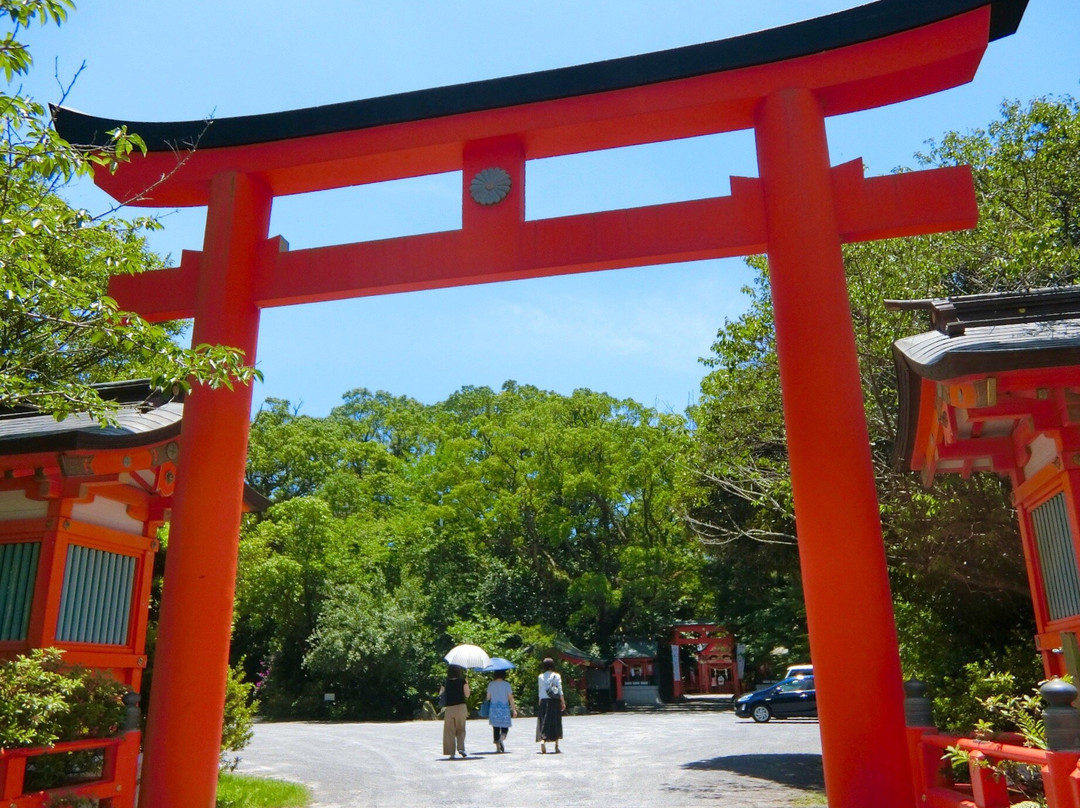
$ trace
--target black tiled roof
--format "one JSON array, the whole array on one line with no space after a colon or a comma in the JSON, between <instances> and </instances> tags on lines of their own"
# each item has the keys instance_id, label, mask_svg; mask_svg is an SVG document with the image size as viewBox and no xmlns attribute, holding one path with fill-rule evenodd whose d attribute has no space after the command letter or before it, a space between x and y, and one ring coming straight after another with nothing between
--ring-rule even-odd
<instances>
[{"instance_id":1,"label":"black tiled roof","mask_svg":"<svg viewBox=\"0 0 1080 808\"><path fill-rule=\"evenodd\" d=\"M607 665L609 661L603 658L587 653L566 640L561 638L557 640L555 645L559 652L569 658L573 661L578 660L577 664L590 664L599 666L603 666Z\"/></svg>"},{"instance_id":2,"label":"black tiled roof","mask_svg":"<svg viewBox=\"0 0 1080 808\"><path fill-rule=\"evenodd\" d=\"M938 320L938 329L896 341L892 347L898 380L899 408L897 437L893 458L900 464L905 464L911 459L920 404L921 379L940 382L972 375L991 374L1017 370L1075 366L1080 365L1080 286L916 301L889 301L891 309L929 309Z\"/></svg>"},{"instance_id":3,"label":"black tiled roof","mask_svg":"<svg viewBox=\"0 0 1080 808\"><path fill-rule=\"evenodd\" d=\"M102 398L119 404L119 409L115 414L115 425L103 427L98 421L86 414L75 414L58 421L52 416L28 409L0 409L0 455L87 449L131 448L155 443L179 436L183 407L183 395L167 396L153 390L147 380L98 385Z\"/></svg>"},{"instance_id":4,"label":"black tiled roof","mask_svg":"<svg viewBox=\"0 0 1080 808\"><path fill-rule=\"evenodd\" d=\"M919 377L935 381L944 381L972 374L992 373L1029 368L1046 368L1080 363L1080 318L1037 323L1022 323L968 328L962 335L952 336L933 331L899 340L894 344L894 356L899 373L907 372Z\"/></svg>"},{"instance_id":5,"label":"black tiled roof","mask_svg":"<svg viewBox=\"0 0 1080 808\"><path fill-rule=\"evenodd\" d=\"M619 644L615 651L614 656L615 659L655 659L657 655L657 643L653 641L637 639L630 639Z\"/></svg>"},{"instance_id":6,"label":"black tiled roof","mask_svg":"<svg viewBox=\"0 0 1080 808\"><path fill-rule=\"evenodd\" d=\"M910 310L925 309L931 313L931 324L937 331L952 336L963 334L969 327L1004 325L1014 323L1041 323L1065 319L1080 318L1080 286L1035 289L1021 292L990 293L939 299L896 301L885 300L885 307L891 310Z\"/></svg>"},{"instance_id":7,"label":"black tiled roof","mask_svg":"<svg viewBox=\"0 0 1080 808\"><path fill-rule=\"evenodd\" d=\"M119 403L115 426L102 427L98 421L84 414L73 415L60 421L30 409L0 409L0 456L97 449L103 450L133 448L162 442L179 436L183 411L183 394L168 395L154 390L146 379L96 385L102 398ZM243 499L251 511L265 511L273 503L245 482Z\"/></svg>"}]
</instances>

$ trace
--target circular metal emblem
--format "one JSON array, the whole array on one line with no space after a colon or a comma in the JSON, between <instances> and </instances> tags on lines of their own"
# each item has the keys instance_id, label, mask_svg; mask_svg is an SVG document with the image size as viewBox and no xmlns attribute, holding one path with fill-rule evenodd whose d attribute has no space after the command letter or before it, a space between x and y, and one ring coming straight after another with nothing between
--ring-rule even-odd
<instances>
[{"instance_id":1,"label":"circular metal emblem","mask_svg":"<svg viewBox=\"0 0 1080 808\"><path fill-rule=\"evenodd\" d=\"M470 194L474 201L482 205L493 205L502 201L509 193L512 183L510 175L504 169L497 167L491 167L478 172L472 180L469 188Z\"/></svg>"}]
</instances>

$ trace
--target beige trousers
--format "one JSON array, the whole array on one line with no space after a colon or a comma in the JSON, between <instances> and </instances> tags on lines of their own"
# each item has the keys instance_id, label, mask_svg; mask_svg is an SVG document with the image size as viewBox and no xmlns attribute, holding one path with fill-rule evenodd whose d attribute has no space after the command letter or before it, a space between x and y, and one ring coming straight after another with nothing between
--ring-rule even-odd
<instances>
[{"instance_id":1,"label":"beige trousers","mask_svg":"<svg viewBox=\"0 0 1080 808\"><path fill-rule=\"evenodd\" d=\"M465 749L466 721L468 713L467 704L460 704L446 707L444 716L443 737L443 755L455 755L455 740L456 742L456 750L464 755Z\"/></svg>"}]
</instances>

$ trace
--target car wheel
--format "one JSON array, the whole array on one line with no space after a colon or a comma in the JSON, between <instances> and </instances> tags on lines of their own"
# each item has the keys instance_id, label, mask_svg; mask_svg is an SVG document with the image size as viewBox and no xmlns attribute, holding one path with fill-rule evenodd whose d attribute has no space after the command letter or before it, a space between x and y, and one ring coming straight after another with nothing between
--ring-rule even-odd
<instances>
[{"instance_id":1,"label":"car wheel","mask_svg":"<svg viewBox=\"0 0 1080 808\"><path fill-rule=\"evenodd\" d=\"M772 716L771 710L766 704L758 704L753 707L751 714L751 716L755 722L762 723L768 722Z\"/></svg>"}]
</instances>

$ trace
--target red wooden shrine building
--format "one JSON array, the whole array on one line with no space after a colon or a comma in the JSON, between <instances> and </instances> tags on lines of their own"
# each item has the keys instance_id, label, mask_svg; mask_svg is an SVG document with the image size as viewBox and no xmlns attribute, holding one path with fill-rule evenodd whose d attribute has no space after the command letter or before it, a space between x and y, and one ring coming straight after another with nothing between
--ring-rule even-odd
<instances>
[{"instance_id":1,"label":"red wooden shrine building","mask_svg":"<svg viewBox=\"0 0 1080 808\"><path fill-rule=\"evenodd\" d=\"M4 627L0 631L0 657L8 658L31 649L55 646L64 650L66 662L107 670L137 692L146 663L145 641L153 560L158 546L157 532L167 519L167 509L176 482L181 405L152 394L147 384L117 384L102 388L102 398L123 404L117 414L117 426L105 430L93 419L77 416L58 422L49 415L19 412L0 413L0 573L5 579Z\"/></svg>"},{"instance_id":2,"label":"red wooden shrine building","mask_svg":"<svg viewBox=\"0 0 1080 808\"><path fill-rule=\"evenodd\" d=\"M990 472L1010 479L1018 516L1037 628L1036 641L1047 677L1069 673L1080 682L1080 510L1080 286L1012 294L992 294L892 304L929 309L936 330L896 342L894 350L901 390L898 451L914 470L920 471L927 487L937 474Z\"/></svg>"},{"instance_id":3,"label":"red wooden shrine building","mask_svg":"<svg viewBox=\"0 0 1080 808\"><path fill-rule=\"evenodd\" d=\"M636 705L656 705L669 698L677 701L688 695L723 694L741 694L741 681L734 637L729 631L712 623L684 622L675 625L664 642L642 639L628 639L619 643L610 659L594 657L567 643L560 643L555 652L562 659L585 670L585 676L572 685L586 691L586 699L590 706L600 710ZM672 657L669 665L659 657L668 654Z\"/></svg>"},{"instance_id":4,"label":"red wooden shrine building","mask_svg":"<svg viewBox=\"0 0 1080 808\"><path fill-rule=\"evenodd\" d=\"M184 396L162 396L143 381L99 385L100 397L116 405L115 424L106 428L87 416L71 416L62 421L28 410L0 411L0 659L9 659L37 648L61 648L64 662L105 671L137 693L147 664L146 638L154 557L159 548L158 529L168 521L177 478ZM92 748L105 754L102 778L63 791L77 797L107 799L112 807L133 806L135 771L141 736L137 721L117 738L59 744L55 750L0 750L0 803L25 808L40 806L56 795L25 794L23 777L28 759L36 754ZM262 510L268 502L251 489L245 489L245 507Z\"/></svg>"},{"instance_id":5,"label":"red wooden shrine building","mask_svg":"<svg viewBox=\"0 0 1080 808\"><path fill-rule=\"evenodd\" d=\"M590 710L604 711L632 706L655 706L663 702L657 675L658 642L645 639L628 639L618 643L611 658L594 657L567 643L561 643L557 649L559 658L583 670L584 677L564 677L568 685L584 691L585 701Z\"/></svg>"},{"instance_id":6,"label":"red wooden shrine building","mask_svg":"<svg viewBox=\"0 0 1080 808\"><path fill-rule=\"evenodd\" d=\"M970 172L963 166L864 179L860 161L831 166L824 119L944 90L972 80L988 43L1015 31L1026 0L882 0L832 15L723 41L598 63L304 110L205 122L145 123L94 118L66 109L53 110L57 130L73 144L104 144L106 133L121 125L144 138L150 151L95 181L116 199L151 206L209 206L202 251L185 251L179 268L114 279L110 292L126 308L154 320L194 317L192 342L236 345L254 362L260 309L265 307L538 276L759 253L768 255L810 641L815 667L827 792L832 808L911 805L898 654L840 244L969 227L977 218ZM213 804L227 660L251 390L195 389L186 406L181 454L184 471L176 486L143 778L143 805L207 808ZM524 218L528 160L749 128L756 137L759 178L733 178L726 197L539 220ZM459 170L462 174L462 228L454 231L293 251L267 231L276 196ZM869 707L846 694L847 660L860 658L865 684L881 697Z\"/></svg>"},{"instance_id":7,"label":"red wooden shrine building","mask_svg":"<svg viewBox=\"0 0 1080 808\"><path fill-rule=\"evenodd\" d=\"M1080 510L1080 287L914 301L889 301L890 308L928 309L935 329L894 343L900 398L896 455L922 474L924 486L930 487L938 474L994 473L1010 480L1032 595L1037 633L1035 639L1047 677L1080 674ZM959 745L987 761L1010 760L1040 767L1049 808L1080 808L1080 736L1065 731L1061 745L1039 750L1002 744L979 744L937 733L928 709L908 732L913 772L922 789L945 805L1010 805L1004 777L988 777L991 767L971 765L971 787L961 791L942 778L940 760L946 747ZM1045 718L1048 742L1055 729L1070 728L1050 713L1068 711L1075 689L1042 690L1050 705Z\"/></svg>"}]
</instances>

